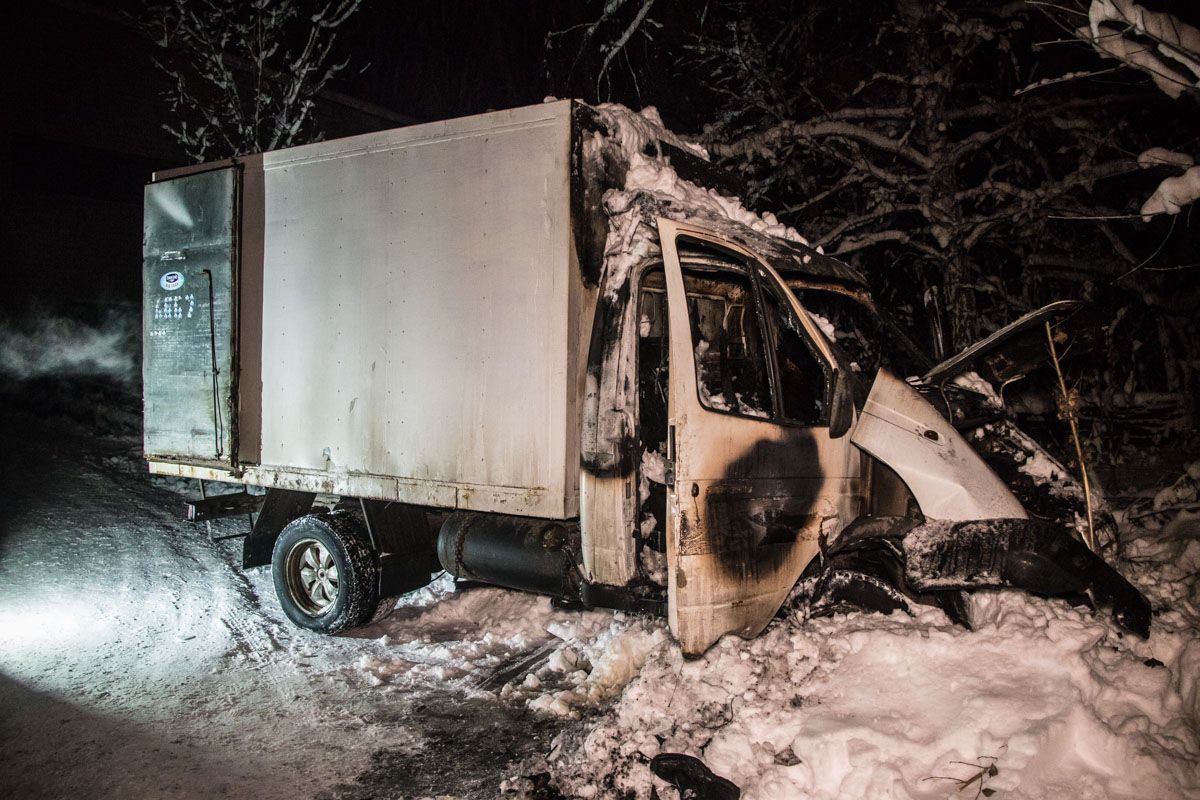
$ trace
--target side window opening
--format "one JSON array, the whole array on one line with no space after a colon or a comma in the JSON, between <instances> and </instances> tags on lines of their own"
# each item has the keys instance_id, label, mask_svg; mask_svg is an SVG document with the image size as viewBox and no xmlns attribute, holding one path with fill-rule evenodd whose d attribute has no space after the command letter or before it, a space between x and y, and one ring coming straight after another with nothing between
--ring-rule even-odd
<instances>
[{"instance_id":1,"label":"side window opening","mask_svg":"<svg viewBox=\"0 0 1200 800\"><path fill-rule=\"evenodd\" d=\"M901 377L923 374L932 364L911 342L903 331L887 323L877 312L853 298L833 291L793 286L792 290L806 310L834 332L834 339L849 359L849 368L869 386L881 367Z\"/></svg>"},{"instance_id":2,"label":"side window opening","mask_svg":"<svg viewBox=\"0 0 1200 800\"><path fill-rule=\"evenodd\" d=\"M760 315L750 277L743 273L685 265L682 270L692 331L692 342L699 398L702 405L713 411L765 419L773 417L771 383Z\"/></svg>"},{"instance_id":3,"label":"side window opening","mask_svg":"<svg viewBox=\"0 0 1200 800\"><path fill-rule=\"evenodd\" d=\"M778 373L782 417L787 420L806 425L822 424L828 417L827 400L829 393L830 370L815 349L791 308L766 287L766 277L762 276L764 290L762 294L767 324L769 345L775 355Z\"/></svg>"}]
</instances>

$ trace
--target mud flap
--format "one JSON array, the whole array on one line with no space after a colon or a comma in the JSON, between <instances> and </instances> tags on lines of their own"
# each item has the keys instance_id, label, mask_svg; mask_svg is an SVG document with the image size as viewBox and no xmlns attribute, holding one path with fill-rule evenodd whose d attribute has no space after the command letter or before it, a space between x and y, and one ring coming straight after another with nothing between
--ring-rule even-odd
<instances>
[{"instance_id":1,"label":"mud flap","mask_svg":"<svg viewBox=\"0 0 1200 800\"><path fill-rule=\"evenodd\" d=\"M1057 524L1032 519L998 519L960 522L928 521L909 529L903 536L906 581L917 590L1015 588L1046 596L1088 595L1096 606L1111 607L1114 621L1121 627L1144 638L1148 637L1152 609L1143 595L1118 572Z\"/></svg>"},{"instance_id":2,"label":"mud flap","mask_svg":"<svg viewBox=\"0 0 1200 800\"><path fill-rule=\"evenodd\" d=\"M243 542L243 569L271 564L273 549L280 532L291 522L309 513L315 498L314 493L280 489L269 489L251 533Z\"/></svg>"}]
</instances>

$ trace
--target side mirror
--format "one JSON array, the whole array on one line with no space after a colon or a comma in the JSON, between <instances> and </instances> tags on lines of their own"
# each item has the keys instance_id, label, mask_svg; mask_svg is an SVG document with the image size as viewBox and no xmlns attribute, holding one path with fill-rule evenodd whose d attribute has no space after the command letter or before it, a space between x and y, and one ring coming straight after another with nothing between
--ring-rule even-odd
<instances>
[{"instance_id":1,"label":"side mirror","mask_svg":"<svg viewBox=\"0 0 1200 800\"><path fill-rule=\"evenodd\" d=\"M854 408L851 381L842 369L835 369L833 375L833 385L830 404L830 438L840 438L848 433L853 423L854 415Z\"/></svg>"}]
</instances>

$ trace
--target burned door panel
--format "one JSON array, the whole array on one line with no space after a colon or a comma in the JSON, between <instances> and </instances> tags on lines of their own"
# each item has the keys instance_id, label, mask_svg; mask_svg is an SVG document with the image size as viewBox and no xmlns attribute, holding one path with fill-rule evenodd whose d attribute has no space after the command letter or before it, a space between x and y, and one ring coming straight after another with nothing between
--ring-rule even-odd
<instances>
[{"instance_id":1,"label":"burned door panel","mask_svg":"<svg viewBox=\"0 0 1200 800\"><path fill-rule=\"evenodd\" d=\"M232 466L235 436L234 373L234 286L237 168L230 167L154 183L146 186L143 267L143 371L145 411L144 450L148 456Z\"/></svg>"},{"instance_id":2,"label":"burned door panel","mask_svg":"<svg viewBox=\"0 0 1200 800\"><path fill-rule=\"evenodd\" d=\"M779 282L751 254L700 229L659 220L666 277L671 356L669 414L674 444L669 453L675 473L668 495L668 609L670 624L685 653L697 655L726 633L754 636L769 622L818 548L818 538L823 529L835 530L862 510L860 464L847 440L829 438L827 401L832 359L802 323L802 311L775 286L768 304L754 274ZM694 243L721 245L727 258L698 259L692 251ZM801 374L818 386L783 400L780 389L795 386ZM785 326L806 342L799 350L783 340ZM777 315L777 322L765 324L767 312ZM682 256L676 239L685 236ZM788 357L805 362L788 365Z\"/></svg>"},{"instance_id":3,"label":"burned door panel","mask_svg":"<svg viewBox=\"0 0 1200 800\"><path fill-rule=\"evenodd\" d=\"M1058 335L1069 336L1061 327L1070 322L1070 341L1086 342L1096 334L1096 328L1087 316L1080 313L1086 306L1082 301L1061 300L1049 304L1025 315L928 370L921 380L930 385L943 383L969 370L977 370L995 385L1002 387L1023 377L1033 369L1047 363L1048 356L1044 327L1051 324Z\"/></svg>"}]
</instances>

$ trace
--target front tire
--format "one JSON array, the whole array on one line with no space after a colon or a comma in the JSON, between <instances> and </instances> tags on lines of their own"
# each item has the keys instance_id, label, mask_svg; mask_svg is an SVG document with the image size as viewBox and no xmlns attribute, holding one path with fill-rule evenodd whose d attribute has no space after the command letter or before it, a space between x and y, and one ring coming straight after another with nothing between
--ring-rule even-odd
<instances>
[{"instance_id":1,"label":"front tire","mask_svg":"<svg viewBox=\"0 0 1200 800\"><path fill-rule=\"evenodd\" d=\"M277 539L272 556L272 576L276 593L284 613L298 626L326 634L334 634L369 622L378 604L379 559L361 522L347 510L303 516L285 527Z\"/></svg>"}]
</instances>

